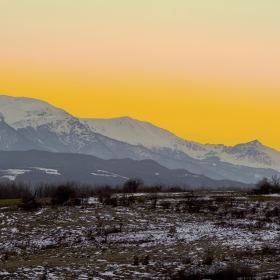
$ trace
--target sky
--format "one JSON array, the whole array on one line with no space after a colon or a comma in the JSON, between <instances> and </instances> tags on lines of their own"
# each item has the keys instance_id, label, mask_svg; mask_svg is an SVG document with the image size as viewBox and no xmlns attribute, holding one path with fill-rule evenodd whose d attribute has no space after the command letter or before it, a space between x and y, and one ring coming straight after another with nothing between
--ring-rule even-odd
<instances>
[{"instance_id":1,"label":"sky","mask_svg":"<svg viewBox=\"0 0 280 280\"><path fill-rule=\"evenodd\" d=\"M0 2L0 94L14 96L22 96L41 99L66 110L74 116L88 118L108 118L126 116L149 122L168 130L185 139L203 143L233 145L257 139L264 144L280 151L280 116L279 112L280 100L280 0L236 0L232 1L218 0L85 0L9 0Z\"/></svg>"}]
</instances>

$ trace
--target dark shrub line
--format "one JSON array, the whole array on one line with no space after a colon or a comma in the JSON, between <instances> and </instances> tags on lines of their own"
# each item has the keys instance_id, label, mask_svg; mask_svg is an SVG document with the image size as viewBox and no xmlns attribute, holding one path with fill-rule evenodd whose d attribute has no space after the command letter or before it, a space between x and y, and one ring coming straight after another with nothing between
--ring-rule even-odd
<instances>
[{"instance_id":1,"label":"dark shrub line","mask_svg":"<svg viewBox=\"0 0 280 280\"><path fill-rule=\"evenodd\" d=\"M252 191L254 195L255 194L267 194L276 193L280 193L280 178L276 176L272 176L272 178L269 178L265 177L258 181Z\"/></svg>"}]
</instances>

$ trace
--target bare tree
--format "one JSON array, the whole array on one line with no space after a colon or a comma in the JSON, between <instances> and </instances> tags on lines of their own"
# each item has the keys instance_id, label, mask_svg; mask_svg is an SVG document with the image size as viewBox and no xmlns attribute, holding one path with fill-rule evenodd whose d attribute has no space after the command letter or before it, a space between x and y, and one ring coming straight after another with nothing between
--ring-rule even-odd
<instances>
[{"instance_id":1,"label":"bare tree","mask_svg":"<svg viewBox=\"0 0 280 280\"><path fill-rule=\"evenodd\" d=\"M123 191L127 193L136 193L138 188L144 184L143 180L140 178L130 178L132 179L128 179L124 184L123 187Z\"/></svg>"}]
</instances>

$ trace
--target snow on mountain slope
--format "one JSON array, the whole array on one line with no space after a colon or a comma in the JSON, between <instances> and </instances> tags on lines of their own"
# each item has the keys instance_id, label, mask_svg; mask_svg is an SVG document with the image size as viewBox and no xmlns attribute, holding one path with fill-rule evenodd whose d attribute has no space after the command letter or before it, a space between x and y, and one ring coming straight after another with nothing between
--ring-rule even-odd
<instances>
[{"instance_id":1,"label":"snow on mountain slope","mask_svg":"<svg viewBox=\"0 0 280 280\"><path fill-rule=\"evenodd\" d=\"M134 145L141 145L149 148L158 147L156 148L165 147L174 149L172 143L177 137L172 133L168 131L161 128L155 126L149 123L136 120L129 117L118 117L120 118L106 119L80 119L81 122L89 127L93 131L114 139Z\"/></svg>"},{"instance_id":2,"label":"snow on mountain slope","mask_svg":"<svg viewBox=\"0 0 280 280\"><path fill-rule=\"evenodd\" d=\"M0 95L0 111L3 121L19 132L22 135L44 150L60 152L79 152L83 148L85 152L89 152L92 148L91 145L95 145L99 141L95 139L95 135L82 124L79 121L79 120L63 110L55 107L45 102L35 99L20 97L19 98ZM110 150L106 152L110 154ZM97 146L95 150L98 151Z\"/></svg>"},{"instance_id":3,"label":"snow on mountain slope","mask_svg":"<svg viewBox=\"0 0 280 280\"><path fill-rule=\"evenodd\" d=\"M36 130L38 127L47 126L51 131L56 133L57 135L68 134L72 133L77 134L84 132L85 128L79 121L79 120L63 110L55 107L43 101L30 98L20 97L12 97L0 95L0 111L2 118L6 123L12 127L17 130L26 128L31 127Z\"/></svg>"},{"instance_id":4,"label":"snow on mountain slope","mask_svg":"<svg viewBox=\"0 0 280 280\"><path fill-rule=\"evenodd\" d=\"M94 132L101 134L113 139L131 144L132 145L140 145L147 148L157 152L163 149L169 149L172 151L182 151L186 150L191 157L196 158L197 154L199 153L203 154L207 151L202 144L190 141L184 140L178 137L174 134L162 128L156 126L148 122L145 122L133 119L129 117L118 117L120 118L106 119L81 119L79 120Z\"/></svg>"},{"instance_id":5,"label":"snow on mountain slope","mask_svg":"<svg viewBox=\"0 0 280 280\"><path fill-rule=\"evenodd\" d=\"M142 154L151 154L151 152L146 150L142 147L138 147L117 141L95 133L77 119L63 110L56 108L45 102L33 99L21 97L19 98L0 95L0 119L6 124L17 131L21 135L34 143L33 149L40 148L38 149L55 152L70 152L94 155L103 159L116 158L124 158L130 156L135 159L145 159ZM6 150L12 150L7 147Z\"/></svg>"},{"instance_id":6,"label":"snow on mountain slope","mask_svg":"<svg viewBox=\"0 0 280 280\"><path fill-rule=\"evenodd\" d=\"M276 150L263 145L257 140L252 141L247 143L239 144L232 147L221 145L213 145L209 144L203 145L202 149L198 150L194 150L186 141L180 139L178 145L182 151L196 159L205 159L213 157L217 157L223 162L227 162L236 165L242 165L250 167L259 168L271 168L280 171L280 152L276 151Z\"/></svg>"},{"instance_id":7,"label":"snow on mountain slope","mask_svg":"<svg viewBox=\"0 0 280 280\"><path fill-rule=\"evenodd\" d=\"M0 120L0 150L6 151L13 150L29 150L33 148L37 148L32 141L31 141L19 133L14 129L3 121Z\"/></svg>"},{"instance_id":8,"label":"snow on mountain slope","mask_svg":"<svg viewBox=\"0 0 280 280\"><path fill-rule=\"evenodd\" d=\"M2 95L0 95L0 107L1 113L6 123L13 126L16 130L19 127L23 127L32 124L33 121L38 125L42 123L46 123L46 121L55 117L59 117L64 118L70 115L67 112L61 109L55 107L43 101L35 99L22 97L18 98L19 97L13 97Z\"/></svg>"},{"instance_id":9,"label":"snow on mountain slope","mask_svg":"<svg viewBox=\"0 0 280 280\"><path fill-rule=\"evenodd\" d=\"M233 147L229 147L222 145L202 144L182 139L170 132L161 128L155 126L149 123L136 120L129 117L119 117L121 118L109 119L81 119L79 120L93 131L114 139L134 145L140 145L157 152L162 152L163 149L169 149L172 151L182 152L195 159L201 160L213 157L217 157L223 162L257 168L271 168L280 171L280 153L277 151L268 147L264 146L257 140L243 144L239 144Z\"/></svg>"},{"instance_id":10,"label":"snow on mountain slope","mask_svg":"<svg viewBox=\"0 0 280 280\"><path fill-rule=\"evenodd\" d=\"M237 145L233 147L229 147L221 145L202 144L182 139L170 132L164 129L155 126L150 123L136 120L129 117L124 117L112 119L82 119L76 118L65 111L40 100L21 97L19 98L0 95L0 121L4 122L9 125L24 137L32 142L44 150L63 152L71 152L89 154L104 158L119 158L130 157L136 159L145 159L143 158L155 159L157 155L163 156L177 161L176 166L181 162L184 167L186 163L195 160L194 164L199 165L206 169L205 161L210 162L215 166L217 160L235 165L235 167L242 166L257 168L270 168L280 172L280 152L265 146L257 141ZM212 167L211 172L218 172Z\"/></svg>"},{"instance_id":11,"label":"snow on mountain slope","mask_svg":"<svg viewBox=\"0 0 280 280\"><path fill-rule=\"evenodd\" d=\"M259 167L265 167L263 166L269 167L275 169L279 171L280 169L280 152L276 151L276 150L266 146L262 145L258 140L255 140L247 143L235 145L234 147L225 147L222 152L220 156L223 161L224 154L225 156L231 155L231 161L234 163L241 162L245 161L248 166Z\"/></svg>"}]
</instances>

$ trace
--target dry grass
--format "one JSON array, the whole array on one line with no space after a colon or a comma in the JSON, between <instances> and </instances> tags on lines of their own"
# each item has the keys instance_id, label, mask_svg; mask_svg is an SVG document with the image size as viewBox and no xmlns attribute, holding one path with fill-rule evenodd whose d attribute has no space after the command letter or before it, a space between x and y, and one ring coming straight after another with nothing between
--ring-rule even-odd
<instances>
[{"instance_id":1,"label":"dry grass","mask_svg":"<svg viewBox=\"0 0 280 280\"><path fill-rule=\"evenodd\" d=\"M45 275L49 279L173 279L179 270L194 271L201 274L221 269L228 264L246 265L251 267L253 271L261 276L271 276L280 275L280 247L279 243L280 217L273 212L275 208L280 206L278 200L254 200L239 193L215 193L207 192L194 194L200 200L204 200L198 212L189 211L183 194L166 194L159 196L156 209L152 209L152 203L147 194L143 194L143 200L128 207L116 207L106 206L96 202L77 207L57 207L45 206L37 212L25 212L12 207L10 211L0 211L0 232L1 236L0 247L1 252L0 273L0 279L39 279ZM161 206L163 202L168 200L172 205L167 209ZM211 264L204 262L209 255L212 259ZM134 265L136 257L139 264ZM240 217L240 211L245 212Z\"/></svg>"},{"instance_id":2,"label":"dry grass","mask_svg":"<svg viewBox=\"0 0 280 280\"><path fill-rule=\"evenodd\" d=\"M21 201L21 199L0 199L0 207L4 207L16 205L20 203Z\"/></svg>"}]
</instances>

